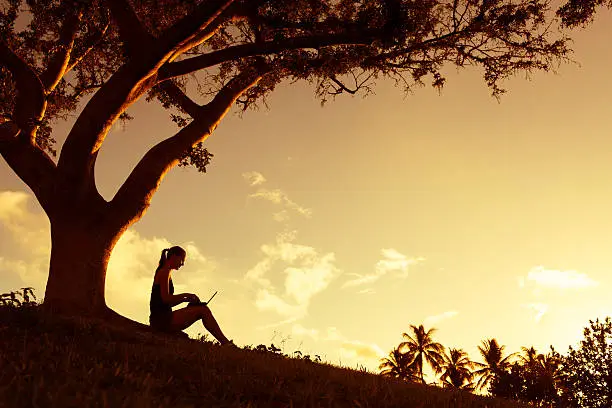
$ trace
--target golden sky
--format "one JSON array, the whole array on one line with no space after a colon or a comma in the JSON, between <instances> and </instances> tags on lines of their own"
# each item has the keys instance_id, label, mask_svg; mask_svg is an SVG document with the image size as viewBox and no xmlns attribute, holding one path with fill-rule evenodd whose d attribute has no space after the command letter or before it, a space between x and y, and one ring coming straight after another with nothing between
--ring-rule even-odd
<instances>
[{"instance_id":1,"label":"golden sky","mask_svg":"<svg viewBox=\"0 0 612 408\"><path fill-rule=\"evenodd\" d=\"M510 91L499 104L490 94L476 69L448 70L448 82L441 94L427 85L406 96L391 83L382 81L370 97L341 97L322 108L307 83L280 87L269 100L270 108L227 117L207 143L215 156L207 174L198 174L194 169L176 168L166 177L145 218L125 234L112 256L107 279L107 303L123 314L146 323L151 280L162 248L177 244L187 247L188 261L173 277L177 291L195 292L205 300L216 290L220 291L210 306L227 335L240 345L282 343L286 352L301 350L336 364L377 368L378 358L398 344L411 323L439 329L435 338L448 347L462 348L478 360L476 345L494 336L512 352L529 345L546 352L550 344L563 352L580 338L588 320L612 314L610 295L612 283L612 141L610 131L612 61L606 40L610 35L611 14L604 11L594 25L575 36L576 63L560 67L559 74L536 74L530 82L518 77L506 83ZM0 160L0 293L31 285L43 296L49 252L48 222L33 197L4 162ZM117 125L102 149L95 174L100 191L109 200L140 157L153 144L176 131L163 109L142 103L129 111L136 119L124 127ZM58 124L54 135L61 141L69 124ZM206 332L199 322L188 333Z\"/></svg>"}]
</instances>

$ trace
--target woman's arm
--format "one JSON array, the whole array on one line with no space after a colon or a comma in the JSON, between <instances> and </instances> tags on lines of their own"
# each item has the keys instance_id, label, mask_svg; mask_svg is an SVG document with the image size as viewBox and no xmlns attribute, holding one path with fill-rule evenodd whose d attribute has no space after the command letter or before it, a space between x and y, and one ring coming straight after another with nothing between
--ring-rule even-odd
<instances>
[{"instance_id":1,"label":"woman's arm","mask_svg":"<svg viewBox=\"0 0 612 408\"><path fill-rule=\"evenodd\" d=\"M171 306L175 306L188 301L192 300L192 298L197 296L188 293L174 294L170 294L169 289L169 276L168 279L160 279L160 285L161 297L163 302Z\"/></svg>"}]
</instances>

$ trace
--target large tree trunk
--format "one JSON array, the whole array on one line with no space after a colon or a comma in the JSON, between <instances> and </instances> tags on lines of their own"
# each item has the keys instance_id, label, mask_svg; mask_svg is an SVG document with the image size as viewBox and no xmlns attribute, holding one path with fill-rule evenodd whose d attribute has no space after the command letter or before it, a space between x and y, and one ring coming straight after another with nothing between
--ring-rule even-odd
<instances>
[{"instance_id":1,"label":"large tree trunk","mask_svg":"<svg viewBox=\"0 0 612 408\"><path fill-rule=\"evenodd\" d=\"M97 219L92 215L74 214L59 218L51 217L51 240L52 246L49 273L44 300L44 304L47 309L63 314L86 316L104 316L108 311L105 300L105 282L107 266L113 247L123 232L121 228L111 232L103 217Z\"/></svg>"},{"instance_id":2,"label":"large tree trunk","mask_svg":"<svg viewBox=\"0 0 612 408\"><path fill-rule=\"evenodd\" d=\"M132 332L152 332L149 326L122 316L108 307L105 301L105 279L109 259L114 246L127 227L110 222L108 217L104 216L87 206L80 206L88 209L85 217L82 212L65 215L61 221L51 216L51 234L52 244L50 266L43 307L48 311L57 314L91 319L101 324L130 330Z\"/></svg>"}]
</instances>

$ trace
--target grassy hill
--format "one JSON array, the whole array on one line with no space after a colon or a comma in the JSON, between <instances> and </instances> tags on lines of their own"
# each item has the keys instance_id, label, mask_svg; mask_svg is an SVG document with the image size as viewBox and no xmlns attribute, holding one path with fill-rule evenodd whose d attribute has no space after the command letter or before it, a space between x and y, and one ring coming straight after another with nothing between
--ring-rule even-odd
<instances>
[{"instance_id":1,"label":"grassy hill","mask_svg":"<svg viewBox=\"0 0 612 408\"><path fill-rule=\"evenodd\" d=\"M434 387L406 383L363 372L260 352L229 348L191 339L185 339L151 333L131 333L89 320L62 318L48 315L35 307L18 308L0 307L0 407L272 407L415 407L515 408L523 405L461 392L450 392Z\"/></svg>"}]
</instances>

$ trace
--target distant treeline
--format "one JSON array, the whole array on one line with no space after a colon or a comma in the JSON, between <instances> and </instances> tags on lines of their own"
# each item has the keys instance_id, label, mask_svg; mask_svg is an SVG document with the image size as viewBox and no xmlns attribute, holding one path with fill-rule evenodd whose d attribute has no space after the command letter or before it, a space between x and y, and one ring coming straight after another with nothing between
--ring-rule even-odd
<instances>
[{"instance_id":1,"label":"distant treeline","mask_svg":"<svg viewBox=\"0 0 612 408\"><path fill-rule=\"evenodd\" d=\"M383 359L379 367L381 375L417 383L427 384L424 369L428 365L437 377L429 384L451 389L458 389L511 399L541 407L575 407L604 408L612 407L612 320L608 316L602 322L589 320L589 326L584 329L584 337L577 349L570 346L566 355L561 354L552 347L547 354L538 353L534 347L522 347L521 352L506 354L505 347L494 338L484 340L478 347L483 362L473 361L463 349L447 348L433 339L436 329L425 330L424 325L411 325L409 332L402 334L404 340Z\"/></svg>"}]
</instances>

